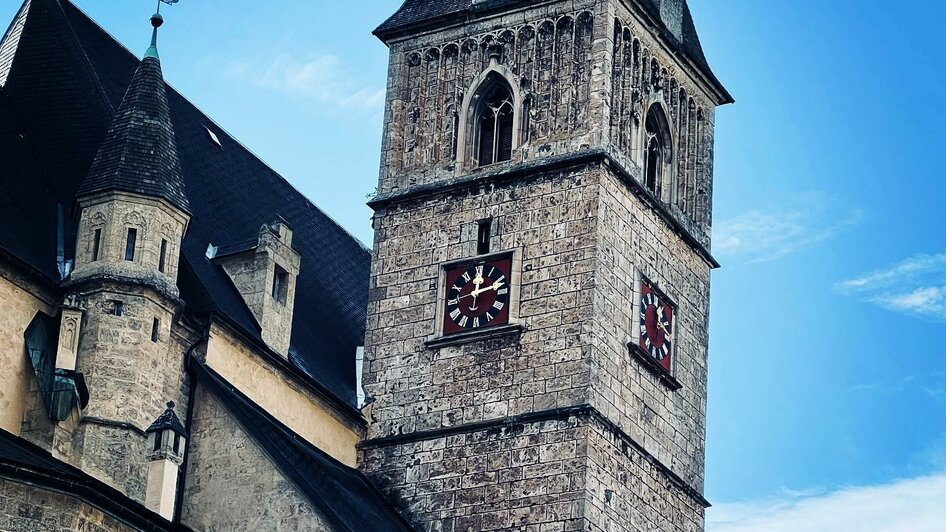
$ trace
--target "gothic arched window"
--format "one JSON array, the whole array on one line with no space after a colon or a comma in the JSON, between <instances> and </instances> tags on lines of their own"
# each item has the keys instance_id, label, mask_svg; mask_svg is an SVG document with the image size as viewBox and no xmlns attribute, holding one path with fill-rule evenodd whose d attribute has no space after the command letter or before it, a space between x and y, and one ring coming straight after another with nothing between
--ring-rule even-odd
<instances>
[{"instance_id":1,"label":"gothic arched window","mask_svg":"<svg viewBox=\"0 0 946 532\"><path fill-rule=\"evenodd\" d=\"M496 81L485 92L479 105L475 116L476 136L476 152L478 165L482 166L510 160L512 156L513 146L514 116L515 112L512 91L505 83Z\"/></svg>"},{"instance_id":2,"label":"gothic arched window","mask_svg":"<svg viewBox=\"0 0 946 532\"><path fill-rule=\"evenodd\" d=\"M664 181L668 178L672 178L671 169L673 158L671 137L668 122L661 106L655 103L648 112L645 125L644 178L644 184L657 198L662 199L664 187L671 184ZM673 190L671 185L668 190Z\"/></svg>"}]
</instances>

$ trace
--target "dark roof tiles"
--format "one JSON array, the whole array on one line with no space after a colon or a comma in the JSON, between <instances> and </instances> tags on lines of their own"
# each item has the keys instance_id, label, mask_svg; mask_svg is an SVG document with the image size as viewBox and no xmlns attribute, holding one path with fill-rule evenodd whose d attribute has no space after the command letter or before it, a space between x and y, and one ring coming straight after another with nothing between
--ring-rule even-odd
<instances>
[{"instance_id":1,"label":"dark roof tiles","mask_svg":"<svg viewBox=\"0 0 946 532\"><path fill-rule=\"evenodd\" d=\"M89 171L88 176L77 192L78 197L85 196L106 191L126 191L166 200L179 209L189 213L190 209L180 165L160 61L155 57L146 57L139 65Z\"/></svg>"},{"instance_id":2,"label":"dark roof tiles","mask_svg":"<svg viewBox=\"0 0 946 532\"><path fill-rule=\"evenodd\" d=\"M186 430L174 410L175 406L174 402L169 402L165 411L149 427L146 431L146 433L158 432L166 430L170 430L181 436L186 436Z\"/></svg>"},{"instance_id":3,"label":"dark roof tiles","mask_svg":"<svg viewBox=\"0 0 946 532\"><path fill-rule=\"evenodd\" d=\"M214 122L174 89L164 85L181 174L192 218L182 246L179 285L188 313L211 312L222 315L244 333L262 343L259 326L226 273L206 257L206 248L257 239L260 227L281 216L294 230L294 246L302 256L301 272L298 276L291 343L294 362L344 403L355 407L355 350L363 343L368 291L370 252L272 169L218 127L213 127L224 148L220 148L208 138L206 127ZM156 83L156 64L142 62L72 4L63 0L32 0L22 30L8 36L18 40L7 83L0 92L0 247L57 282L57 210L61 204L67 213L63 221L66 258L74 256L75 224L68 212L126 93L136 72Z\"/></svg>"}]
</instances>

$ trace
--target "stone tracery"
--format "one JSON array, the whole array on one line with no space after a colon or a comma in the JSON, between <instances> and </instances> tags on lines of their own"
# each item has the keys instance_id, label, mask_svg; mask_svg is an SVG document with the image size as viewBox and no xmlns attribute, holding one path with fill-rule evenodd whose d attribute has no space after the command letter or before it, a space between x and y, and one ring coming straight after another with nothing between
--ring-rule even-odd
<instances>
[{"instance_id":1,"label":"stone tracery","mask_svg":"<svg viewBox=\"0 0 946 532\"><path fill-rule=\"evenodd\" d=\"M488 32L423 49L406 52L403 67L403 93L392 109L393 121L402 132L391 147L390 170L395 173L431 165L451 165L458 159L458 131L463 125L461 105L475 78L488 68L492 59L508 68L516 78L523 94L520 145L546 138L573 133L587 128L587 108L591 87L593 14L587 10L514 27Z\"/></svg>"},{"instance_id":2,"label":"stone tracery","mask_svg":"<svg viewBox=\"0 0 946 532\"><path fill-rule=\"evenodd\" d=\"M707 122L703 105L687 92L675 73L662 66L659 61L634 33L631 26L616 18L614 27L612 80L611 143L641 165L645 159L642 114L649 101L659 95L666 103L668 118L672 130L675 160L673 172L673 190L665 197L693 222L704 228L709 225L708 200L710 175L706 164L709 154L711 127Z\"/></svg>"}]
</instances>

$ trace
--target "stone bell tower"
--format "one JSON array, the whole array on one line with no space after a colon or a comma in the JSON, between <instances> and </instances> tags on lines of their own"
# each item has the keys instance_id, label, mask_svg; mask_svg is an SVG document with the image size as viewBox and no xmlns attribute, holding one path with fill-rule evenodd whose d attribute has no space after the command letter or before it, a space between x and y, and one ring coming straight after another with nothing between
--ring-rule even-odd
<instances>
[{"instance_id":1,"label":"stone bell tower","mask_svg":"<svg viewBox=\"0 0 946 532\"><path fill-rule=\"evenodd\" d=\"M717 265L710 252L714 109L733 100L708 67L685 0L408 1L375 32L391 49L379 194L373 199L375 238L365 353L365 390L371 399L369 435L361 448L361 468L389 493L419 530L703 530L706 502L703 491L710 273Z\"/></svg>"},{"instance_id":2,"label":"stone bell tower","mask_svg":"<svg viewBox=\"0 0 946 532\"><path fill-rule=\"evenodd\" d=\"M156 42L161 15L153 16L153 42L139 66L85 180L77 193L78 222L75 269L65 284L85 308L76 358L77 370L86 376L90 398L73 443L76 465L143 502L148 474L145 431L170 400L182 403L183 347L171 334L171 323L181 308L177 283L180 248L190 217Z\"/></svg>"}]
</instances>

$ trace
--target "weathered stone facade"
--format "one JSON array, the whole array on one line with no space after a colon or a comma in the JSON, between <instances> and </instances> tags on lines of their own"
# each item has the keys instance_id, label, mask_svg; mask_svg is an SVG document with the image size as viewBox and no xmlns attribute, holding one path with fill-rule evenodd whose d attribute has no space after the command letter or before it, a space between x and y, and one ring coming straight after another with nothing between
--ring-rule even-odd
<instances>
[{"instance_id":1,"label":"weathered stone facade","mask_svg":"<svg viewBox=\"0 0 946 532\"><path fill-rule=\"evenodd\" d=\"M26 398L34 379L27 356L23 333L38 312L44 312L50 315L54 314L52 305L42 300L29 290L10 281L5 276L16 277L4 268L0 277L0 299L3 303L3 308L0 314L0 428L18 435L27 406Z\"/></svg>"},{"instance_id":2,"label":"weathered stone facade","mask_svg":"<svg viewBox=\"0 0 946 532\"><path fill-rule=\"evenodd\" d=\"M629 530L678 530L693 531L702 529L702 507L680 484L668 481L664 472L614 433L613 426L591 414L589 409L576 409L546 420L521 422L517 420L468 431L460 431L395 446L370 445L364 450L367 464L386 464L386 469L371 472L387 486L416 520L426 524L421 530L555 530L592 531Z\"/></svg>"},{"instance_id":3,"label":"weathered stone facade","mask_svg":"<svg viewBox=\"0 0 946 532\"><path fill-rule=\"evenodd\" d=\"M176 284L181 241L190 217L165 201L122 192L113 192L83 199L76 244L76 269L64 285L73 292L72 300L83 309L78 344L76 369L85 376L90 396L90 401L69 441L53 441L53 446L62 449L61 457L102 481L117 487L134 500L144 502L148 471L145 430L164 410L170 400L186 408L188 397L183 355L198 336L173 322L181 307ZM135 231L134 240L128 235L131 230Z\"/></svg>"},{"instance_id":4,"label":"weathered stone facade","mask_svg":"<svg viewBox=\"0 0 946 532\"><path fill-rule=\"evenodd\" d=\"M130 532L137 529L125 524L101 510L78 499L56 492L44 490L4 479L0 479L0 531L5 532L45 531L80 532Z\"/></svg>"},{"instance_id":5,"label":"weathered stone facade","mask_svg":"<svg viewBox=\"0 0 946 532\"><path fill-rule=\"evenodd\" d=\"M376 230L366 346L365 394L374 398L367 442L363 443L362 468L399 503L404 512L421 530L702 530L709 289L714 260L709 254L714 106L722 103L695 66L669 51L667 40L633 1L540 2L390 39L391 59L379 194L372 202ZM491 219L492 251L512 251L518 259L518 300L512 321L522 332L454 342L438 339L442 305L437 293L443 263L476 255L477 220ZM513 89L521 129L511 160L478 168L464 153L471 148L469 97L488 76L501 76ZM683 387L676 391L629 352L639 333L637 306L643 277L658 286L676 305L673 378ZM643 120L651 106L662 106L670 123L673 159L656 193L643 184ZM667 14L669 23L680 24L681 11Z\"/></svg>"},{"instance_id":6,"label":"weathered stone facade","mask_svg":"<svg viewBox=\"0 0 946 532\"><path fill-rule=\"evenodd\" d=\"M263 339L273 350L288 358L297 278L300 266L300 255L292 247L292 230L281 221L261 228L258 241L237 247L238 251L218 257L217 262L228 274L260 326Z\"/></svg>"},{"instance_id":7,"label":"weathered stone facade","mask_svg":"<svg viewBox=\"0 0 946 532\"><path fill-rule=\"evenodd\" d=\"M76 267L72 275L73 282L95 275L119 276L147 281L170 294L177 295L176 283L181 242L189 219L187 215L163 201L127 193L108 193L83 200L78 230L76 252ZM128 229L135 229L137 233L135 250L133 260L125 260ZM165 258L161 272L161 256L162 240L165 244Z\"/></svg>"},{"instance_id":8,"label":"weathered stone facade","mask_svg":"<svg viewBox=\"0 0 946 532\"><path fill-rule=\"evenodd\" d=\"M195 530L212 531L239 530L325 531L332 530L313 507L278 470L272 462L227 411L225 406L211 394L199 386L195 398L189 461L194 465L187 472L182 522Z\"/></svg>"}]
</instances>

